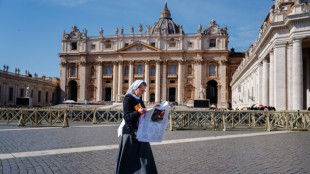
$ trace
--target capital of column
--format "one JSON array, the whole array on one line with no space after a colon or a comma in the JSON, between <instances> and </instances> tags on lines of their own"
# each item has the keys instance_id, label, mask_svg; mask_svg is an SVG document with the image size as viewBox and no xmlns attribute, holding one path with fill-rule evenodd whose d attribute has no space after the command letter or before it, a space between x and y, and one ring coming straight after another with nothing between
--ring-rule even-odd
<instances>
[{"instance_id":1,"label":"capital of column","mask_svg":"<svg viewBox=\"0 0 310 174\"><path fill-rule=\"evenodd\" d=\"M155 60L156 64L160 64L162 61L160 60Z\"/></svg>"},{"instance_id":2,"label":"capital of column","mask_svg":"<svg viewBox=\"0 0 310 174\"><path fill-rule=\"evenodd\" d=\"M79 65L86 66L87 62L86 64L86 61L83 61L79 63L81 64Z\"/></svg>"},{"instance_id":3,"label":"capital of column","mask_svg":"<svg viewBox=\"0 0 310 174\"><path fill-rule=\"evenodd\" d=\"M123 61L118 61L118 64L121 65L123 64Z\"/></svg>"},{"instance_id":4,"label":"capital of column","mask_svg":"<svg viewBox=\"0 0 310 174\"><path fill-rule=\"evenodd\" d=\"M198 64L202 64L203 60L199 59L198 60L194 60L194 63L200 65Z\"/></svg>"},{"instance_id":5,"label":"capital of column","mask_svg":"<svg viewBox=\"0 0 310 174\"><path fill-rule=\"evenodd\" d=\"M184 64L185 62L185 60L178 60L176 61L180 64Z\"/></svg>"},{"instance_id":6,"label":"capital of column","mask_svg":"<svg viewBox=\"0 0 310 174\"><path fill-rule=\"evenodd\" d=\"M133 65L134 61L132 60L130 60L128 61L129 65Z\"/></svg>"},{"instance_id":7,"label":"capital of column","mask_svg":"<svg viewBox=\"0 0 310 174\"><path fill-rule=\"evenodd\" d=\"M150 63L150 62L151 61L147 60L142 61L147 65Z\"/></svg>"},{"instance_id":8,"label":"capital of column","mask_svg":"<svg viewBox=\"0 0 310 174\"><path fill-rule=\"evenodd\" d=\"M64 67L68 65L68 63L66 62L61 62L60 64Z\"/></svg>"},{"instance_id":9,"label":"capital of column","mask_svg":"<svg viewBox=\"0 0 310 174\"><path fill-rule=\"evenodd\" d=\"M292 42L293 44L296 43L301 43L302 42L302 38L293 38Z\"/></svg>"}]
</instances>

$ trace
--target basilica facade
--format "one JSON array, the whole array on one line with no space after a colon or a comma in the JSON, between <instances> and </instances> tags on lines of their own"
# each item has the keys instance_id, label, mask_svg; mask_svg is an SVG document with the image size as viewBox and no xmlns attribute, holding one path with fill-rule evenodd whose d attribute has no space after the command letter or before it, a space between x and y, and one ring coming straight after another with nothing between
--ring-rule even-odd
<instances>
[{"instance_id":1,"label":"basilica facade","mask_svg":"<svg viewBox=\"0 0 310 174\"><path fill-rule=\"evenodd\" d=\"M165 100L177 102L181 104L189 103L196 99L208 99L219 107L228 108L228 88L226 71L227 67L226 63L229 55L228 46L228 35L226 26L222 28L213 20L205 27L198 25L197 31L192 34L185 34L183 27L172 20L171 14L166 3L158 21L151 26L146 26L146 31L143 31L143 27L139 25L137 33L132 26L129 34L125 34L123 27L115 29L115 35L105 35L102 29L99 30L99 36L88 36L86 28L81 33L76 26L72 26L72 31L63 33L62 44L62 49L59 55L60 59L60 87L62 92L61 99L71 99L80 102L86 101L95 102L110 101L121 102L124 95L129 87L135 80L140 79L144 80L148 85L143 100L146 102L153 102L158 103Z\"/></svg>"},{"instance_id":2,"label":"basilica facade","mask_svg":"<svg viewBox=\"0 0 310 174\"><path fill-rule=\"evenodd\" d=\"M275 0L275 4L271 9L261 27L258 40L253 43L247 52L246 56L234 74L230 84L232 89L232 104L233 108L249 107L255 105L273 106L278 110L301 110L310 107L310 4L305 0Z\"/></svg>"}]
</instances>

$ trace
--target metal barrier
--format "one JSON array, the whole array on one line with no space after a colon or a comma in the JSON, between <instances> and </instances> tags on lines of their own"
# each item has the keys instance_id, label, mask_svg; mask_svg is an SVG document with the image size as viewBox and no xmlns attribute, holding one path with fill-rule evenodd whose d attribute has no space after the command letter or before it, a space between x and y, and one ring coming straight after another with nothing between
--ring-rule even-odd
<instances>
[{"instance_id":1,"label":"metal barrier","mask_svg":"<svg viewBox=\"0 0 310 174\"><path fill-rule=\"evenodd\" d=\"M227 130L225 129L248 128L263 128L268 131L276 129L296 129L300 130L302 129L306 130L310 128L310 112L304 111L297 112L291 111L280 112L270 111L211 111L203 110L205 111L197 110L170 110L169 119L169 124L168 126L169 130L190 129ZM19 126L24 126L28 125L33 126L56 126L69 127L68 122L90 122L94 124L101 123L120 123L122 120L122 111L120 110L80 109L68 108L64 109L46 108L0 108L0 122L5 120L6 124L11 124L14 122Z\"/></svg>"},{"instance_id":2,"label":"metal barrier","mask_svg":"<svg viewBox=\"0 0 310 174\"><path fill-rule=\"evenodd\" d=\"M276 129L306 130L310 128L310 112L305 111L297 112L289 112L261 111L193 111L171 110L170 113L170 121L169 128L170 130L193 129L200 129L221 130L241 128L263 128L268 131Z\"/></svg>"}]
</instances>

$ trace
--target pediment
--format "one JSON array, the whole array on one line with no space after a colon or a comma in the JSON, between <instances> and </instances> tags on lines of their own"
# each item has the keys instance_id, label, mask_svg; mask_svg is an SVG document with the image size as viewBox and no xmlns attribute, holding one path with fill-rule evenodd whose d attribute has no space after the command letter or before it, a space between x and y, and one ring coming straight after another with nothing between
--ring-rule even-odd
<instances>
[{"instance_id":1,"label":"pediment","mask_svg":"<svg viewBox=\"0 0 310 174\"><path fill-rule=\"evenodd\" d=\"M136 41L138 42L135 42L117 51L120 52L159 52L161 51L157 48L140 41Z\"/></svg>"}]
</instances>

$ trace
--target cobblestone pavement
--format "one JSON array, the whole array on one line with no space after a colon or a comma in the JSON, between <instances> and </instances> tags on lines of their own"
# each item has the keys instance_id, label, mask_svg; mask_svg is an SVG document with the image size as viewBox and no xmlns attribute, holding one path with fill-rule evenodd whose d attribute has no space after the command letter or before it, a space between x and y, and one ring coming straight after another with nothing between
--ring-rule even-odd
<instances>
[{"instance_id":1,"label":"cobblestone pavement","mask_svg":"<svg viewBox=\"0 0 310 174\"><path fill-rule=\"evenodd\" d=\"M159 145L153 145L152 148L158 170L160 174L181 174L234 173L310 173L310 131L304 132L297 132L269 135L244 137L242 138L226 138L219 140L201 141L182 143ZM120 140L116 135L117 125L110 125L74 124L70 123L71 128L54 128L48 129L44 128L32 129L30 127L22 128L14 126L7 126L0 123L0 156L4 154L68 148L101 146L110 145L118 145ZM32 157L28 157L0 159L0 173L8 174L13 173L31 173L103 173L107 174L112 173L116 159L117 148L114 149L73 153L60 153L52 155L43 155ZM229 131L225 132L217 131L167 131L164 138L166 140L174 140L190 138L238 135L245 134L250 134L260 132L259 130L245 130L241 131Z\"/></svg>"}]
</instances>

